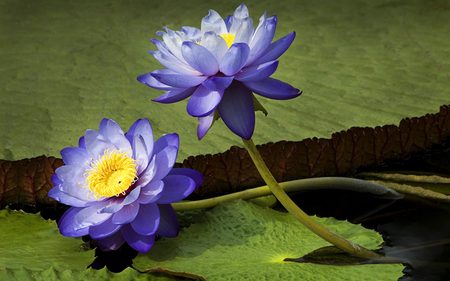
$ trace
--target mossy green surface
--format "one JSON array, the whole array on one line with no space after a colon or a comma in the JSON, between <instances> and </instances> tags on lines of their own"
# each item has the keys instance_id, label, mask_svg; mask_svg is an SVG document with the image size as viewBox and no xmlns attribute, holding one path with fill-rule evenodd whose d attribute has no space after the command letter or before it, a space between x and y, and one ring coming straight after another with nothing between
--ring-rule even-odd
<instances>
[{"instance_id":1,"label":"mossy green surface","mask_svg":"<svg viewBox=\"0 0 450 281\"><path fill-rule=\"evenodd\" d=\"M319 248L329 244L313 234L287 213L281 213L268 208L264 208L241 200L217 205L211 212L207 212L201 221L182 230L177 238L159 240L147 254L139 254L134 261L134 266L141 270L158 266L177 271L186 271L204 276L208 280L352 280L396 280L403 275L404 266L398 264L390 265L328 266L312 264L302 264L290 262L283 262L283 258L297 258ZM333 231L367 248L376 249L382 242L381 236L375 232L343 221L338 221L332 218L316 218L315 219Z\"/></svg>"},{"instance_id":2,"label":"mossy green surface","mask_svg":"<svg viewBox=\"0 0 450 281\"><path fill-rule=\"evenodd\" d=\"M101 118L113 118L126 130L138 118L150 118L156 137L177 131L181 139L179 161L191 155L221 152L236 144L241 146L240 140L225 127L222 121L217 122L202 141L198 141L196 135L197 120L186 113L186 102L168 105L150 102L164 92L152 89L136 81L137 76L163 67L146 50L156 50L149 38L158 38L155 33L165 26L177 31L184 25L199 27L202 18L213 8L223 16L231 14L242 1L150 1L100 0L62 1L0 0L0 127L0 158L11 160L43 155L58 156L62 148L75 145L86 129L97 129ZM291 0L285 1L251 0L245 2L255 23L265 10L278 16L278 25L275 37L279 38L294 30L298 33L295 41L282 57L274 77L290 83L304 92L301 97L288 101L276 101L260 98L261 103L270 112L267 117L258 111L254 139L257 144L281 140L299 140L310 137L329 137L331 133L355 126L374 126L397 123L403 118L437 112L440 105L449 103L450 64L450 30L448 22L450 7L446 1L377 1L363 0L323 1Z\"/></svg>"}]
</instances>

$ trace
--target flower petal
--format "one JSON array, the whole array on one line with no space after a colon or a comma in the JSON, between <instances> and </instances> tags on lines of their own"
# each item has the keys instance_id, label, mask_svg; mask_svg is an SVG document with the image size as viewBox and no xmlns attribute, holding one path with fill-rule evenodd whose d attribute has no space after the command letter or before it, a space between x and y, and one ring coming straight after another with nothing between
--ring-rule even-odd
<instances>
[{"instance_id":1,"label":"flower petal","mask_svg":"<svg viewBox=\"0 0 450 281\"><path fill-rule=\"evenodd\" d=\"M200 84L207 79L207 76L200 75L181 75L177 73L167 69L159 69L161 70L156 70L150 73L155 79L164 84L177 88L187 88L196 86Z\"/></svg>"},{"instance_id":2,"label":"flower petal","mask_svg":"<svg viewBox=\"0 0 450 281\"><path fill-rule=\"evenodd\" d=\"M225 54L222 59L220 63L220 71L224 74L228 76L232 76L236 74L245 64L250 53L250 49L248 45L244 43L236 43L231 46Z\"/></svg>"},{"instance_id":3,"label":"flower petal","mask_svg":"<svg viewBox=\"0 0 450 281\"><path fill-rule=\"evenodd\" d=\"M226 89L222 100L217 109L223 121L230 130L237 135L247 140L253 135L255 123L255 117L252 94L241 82L234 81L229 88Z\"/></svg>"},{"instance_id":4,"label":"flower petal","mask_svg":"<svg viewBox=\"0 0 450 281\"><path fill-rule=\"evenodd\" d=\"M208 115L203 117L198 117L198 122L197 135L199 140L201 140L209 130L214 122L215 110Z\"/></svg>"},{"instance_id":5,"label":"flower petal","mask_svg":"<svg viewBox=\"0 0 450 281\"><path fill-rule=\"evenodd\" d=\"M256 30L252 39L249 45L251 49L246 65L250 65L251 64L258 59L264 54L271 43L273 39L275 32L277 24L277 20L276 16L272 16L267 19L263 22L262 26L258 26L257 30Z\"/></svg>"},{"instance_id":6,"label":"flower petal","mask_svg":"<svg viewBox=\"0 0 450 281\"><path fill-rule=\"evenodd\" d=\"M176 89L176 88L162 83L155 79L151 74L152 73L147 73L137 77L137 80L142 83L155 89L161 90L168 91Z\"/></svg>"},{"instance_id":7,"label":"flower petal","mask_svg":"<svg viewBox=\"0 0 450 281\"><path fill-rule=\"evenodd\" d=\"M62 235L70 237L78 237L86 235L88 235L89 229L89 227L75 229L75 218L81 210L85 209L83 208L75 207L71 207L65 212L58 223L59 230Z\"/></svg>"},{"instance_id":8,"label":"flower petal","mask_svg":"<svg viewBox=\"0 0 450 281\"><path fill-rule=\"evenodd\" d=\"M125 241L125 240L121 232L122 231L118 231L113 234L109 236L99 240L97 240L97 246L101 249L99 250L106 251L116 250L118 249L122 246Z\"/></svg>"},{"instance_id":9,"label":"flower petal","mask_svg":"<svg viewBox=\"0 0 450 281\"><path fill-rule=\"evenodd\" d=\"M223 91L212 91L202 85L200 85L193 94L190 98L187 105L187 111L189 115L196 117L201 117L206 116L213 112L221 100L223 95Z\"/></svg>"},{"instance_id":10,"label":"flower petal","mask_svg":"<svg viewBox=\"0 0 450 281\"><path fill-rule=\"evenodd\" d=\"M135 183L135 185L145 186L146 185L152 180L156 172L156 155L154 155L152 159L148 165L145 171L138 176L138 180Z\"/></svg>"},{"instance_id":11,"label":"flower petal","mask_svg":"<svg viewBox=\"0 0 450 281\"><path fill-rule=\"evenodd\" d=\"M112 218L112 222L115 224L121 224L121 225L129 223L134 220L139 210L139 205L141 205L137 202L135 202L130 204L123 206L123 208L114 214Z\"/></svg>"},{"instance_id":12,"label":"flower petal","mask_svg":"<svg viewBox=\"0 0 450 281\"><path fill-rule=\"evenodd\" d=\"M258 65L254 65L247 67L243 68L242 70L235 75L235 79L242 82L257 81L263 80L269 78L276 70L278 66L278 61L274 61L268 62L264 64Z\"/></svg>"},{"instance_id":13,"label":"flower petal","mask_svg":"<svg viewBox=\"0 0 450 281\"><path fill-rule=\"evenodd\" d=\"M253 64L261 64L266 63L266 62L275 60L281 56L289 47L293 41L295 37L296 34L297 33L293 32L289 34L270 44L269 46L265 51L263 55L256 60Z\"/></svg>"},{"instance_id":14,"label":"flower petal","mask_svg":"<svg viewBox=\"0 0 450 281\"><path fill-rule=\"evenodd\" d=\"M134 136L132 149L133 153L133 157L136 161L136 171L137 175L139 175L146 169L149 162L149 154L147 151L147 147L143 137L140 135L136 135ZM153 143L152 141L150 148L153 148Z\"/></svg>"},{"instance_id":15,"label":"flower petal","mask_svg":"<svg viewBox=\"0 0 450 281\"><path fill-rule=\"evenodd\" d=\"M73 197L79 200L87 202L86 206L89 206L96 202L98 202L95 198L94 194L87 188L86 189L80 186L78 182L64 182L63 184L59 186L60 191L64 193L69 196ZM60 201L63 203L65 202Z\"/></svg>"},{"instance_id":16,"label":"flower petal","mask_svg":"<svg viewBox=\"0 0 450 281\"><path fill-rule=\"evenodd\" d=\"M89 155L89 157L93 158L94 160L98 160L99 156L102 156L106 150L112 150L116 148L114 144L107 140L105 136L101 135L99 132L92 130L87 130L85 134L85 139L86 149Z\"/></svg>"},{"instance_id":17,"label":"flower petal","mask_svg":"<svg viewBox=\"0 0 450 281\"><path fill-rule=\"evenodd\" d=\"M161 96L155 99L153 99L153 101L166 104L169 103L173 103L178 102L192 95L193 93L196 89L196 87L192 87L185 89L186 88L179 89L175 89L167 92Z\"/></svg>"},{"instance_id":18,"label":"flower petal","mask_svg":"<svg viewBox=\"0 0 450 281\"><path fill-rule=\"evenodd\" d=\"M75 207L85 207L90 206L94 204L94 202L90 201L86 201L70 195L62 191L56 186L55 186L48 192L48 196L55 199L57 201L61 203Z\"/></svg>"},{"instance_id":19,"label":"flower petal","mask_svg":"<svg viewBox=\"0 0 450 281\"><path fill-rule=\"evenodd\" d=\"M175 146L178 150L179 146L179 138L178 134L174 133L172 134L168 134L164 135L160 138L154 143L154 154L156 154L160 152L160 151L168 146Z\"/></svg>"},{"instance_id":20,"label":"flower petal","mask_svg":"<svg viewBox=\"0 0 450 281\"><path fill-rule=\"evenodd\" d=\"M111 217L112 213L101 213L100 210L107 206L111 203L109 199L103 200L105 201L100 201L96 204L83 209L78 212L74 219L74 229L76 230L95 225L99 225Z\"/></svg>"},{"instance_id":21,"label":"flower petal","mask_svg":"<svg viewBox=\"0 0 450 281\"><path fill-rule=\"evenodd\" d=\"M204 175L199 172L195 170L186 168L173 168L168 175L183 175L189 177L195 181L196 187L198 187L202 184L204 180Z\"/></svg>"},{"instance_id":22,"label":"flower petal","mask_svg":"<svg viewBox=\"0 0 450 281\"><path fill-rule=\"evenodd\" d=\"M214 56L209 50L202 46L196 43L192 42L184 42L181 48L182 55L188 64L196 70L205 75L210 76L214 75L218 72L219 68L218 62Z\"/></svg>"},{"instance_id":23,"label":"flower petal","mask_svg":"<svg viewBox=\"0 0 450 281\"><path fill-rule=\"evenodd\" d=\"M224 21L220 15L215 11L213 10L209 10L209 14L202 19L201 25L201 29L202 37L206 32L210 32L211 31L217 34L223 34L227 33L227 29Z\"/></svg>"},{"instance_id":24,"label":"flower petal","mask_svg":"<svg viewBox=\"0 0 450 281\"><path fill-rule=\"evenodd\" d=\"M162 193L164 188L164 182L160 180L156 180L158 181L153 181L141 188L141 192L138 199L136 200L141 204L147 204L152 203L159 199Z\"/></svg>"},{"instance_id":25,"label":"flower petal","mask_svg":"<svg viewBox=\"0 0 450 281\"><path fill-rule=\"evenodd\" d=\"M68 182L79 182L84 183L86 179L82 176L86 173L86 168L90 168L84 163L85 166L71 165L64 165L59 167L55 170L55 174L57 175L59 180L65 183Z\"/></svg>"},{"instance_id":26,"label":"flower petal","mask_svg":"<svg viewBox=\"0 0 450 281\"><path fill-rule=\"evenodd\" d=\"M233 76L213 76L208 79L201 84L206 87L208 90L215 91L222 91L226 89L232 82L233 80Z\"/></svg>"},{"instance_id":27,"label":"flower petal","mask_svg":"<svg viewBox=\"0 0 450 281\"><path fill-rule=\"evenodd\" d=\"M301 94L298 89L294 88L290 85L286 83L276 79L270 78L260 81L248 82L244 82L244 85L250 90L255 93L268 98L279 100L283 100L295 98Z\"/></svg>"},{"instance_id":28,"label":"flower petal","mask_svg":"<svg viewBox=\"0 0 450 281\"><path fill-rule=\"evenodd\" d=\"M176 202L181 200L185 198L191 194L196 187L195 181L189 177L182 175L168 175L161 180L164 182L164 190L160 198L156 202L159 204L168 204Z\"/></svg>"},{"instance_id":29,"label":"flower petal","mask_svg":"<svg viewBox=\"0 0 450 281\"><path fill-rule=\"evenodd\" d=\"M220 62L225 53L228 51L228 46L224 39L219 35L212 32L208 32L206 33L205 33L201 40L201 45L207 49L213 54L217 61L218 62Z\"/></svg>"},{"instance_id":30,"label":"flower petal","mask_svg":"<svg viewBox=\"0 0 450 281\"><path fill-rule=\"evenodd\" d=\"M177 147L172 146L168 146L160 151L156 156L156 172L153 178L153 180L160 180L164 178L170 171L175 163L178 151Z\"/></svg>"},{"instance_id":31,"label":"flower petal","mask_svg":"<svg viewBox=\"0 0 450 281\"><path fill-rule=\"evenodd\" d=\"M233 43L233 44L238 43L243 43L247 44L249 43L254 31L253 22L251 18L247 17L242 20L240 25L236 33L235 32L235 37Z\"/></svg>"},{"instance_id":32,"label":"flower petal","mask_svg":"<svg viewBox=\"0 0 450 281\"><path fill-rule=\"evenodd\" d=\"M121 227L121 225L117 225L112 223L112 218L109 218L109 219L102 223L98 225L89 227L89 234L92 238L96 240L104 238L110 236L118 231Z\"/></svg>"},{"instance_id":33,"label":"flower petal","mask_svg":"<svg viewBox=\"0 0 450 281\"><path fill-rule=\"evenodd\" d=\"M121 231L123 236L128 244L134 249L140 252L144 253L149 251L153 245L155 240L155 235L146 236L136 233L129 223L127 224L122 227Z\"/></svg>"},{"instance_id":34,"label":"flower petal","mask_svg":"<svg viewBox=\"0 0 450 281\"><path fill-rule=\"evenodd\" d=\"M60 153L65 164L66 165L77 165L81 166L86 164L86 161L90 160L88 155L86 149L85 149L78 147L68 147L61 150Z\"/></svg>"},{"instance_id":35,"label":"flower petal","mask_svg":"<svg viewBox=\"0 0 450 281\"><path fill-rule=\"evenodd\" d=\"M136 217L130 224L135 231L139 234L147 236L154 234L158 228L160 223L160 212L158 206L154 202L149 204L141 204L138 213Z\"/></svg>"},{"instance_id":36,"label":"flower petal","mask_svg":"<svg viewBox=\"0 0 450 281\"><path fill-rule=\"evenodd\" d=\"M160 221L159 226L155 234L158 235L166 237L172 238L177 236L179 232L179 224L178 219L176 213L173 208L170 204L160 204L162 205L158 205L160 213Z\"/></svg>"},{"instance_id":37,"label":"flower petal","mask_svg":"<svg viewBox=\"0 0 450 281\"><path fill-rule=\"evenodd\" d=\"M131 148L130 142L127 139L124 134L124 133L119 125L113 120L104 118L104 119L100 122L99 133L105 137L112 143L113 143L118 150Z\"/></svg>"}]
</instances>

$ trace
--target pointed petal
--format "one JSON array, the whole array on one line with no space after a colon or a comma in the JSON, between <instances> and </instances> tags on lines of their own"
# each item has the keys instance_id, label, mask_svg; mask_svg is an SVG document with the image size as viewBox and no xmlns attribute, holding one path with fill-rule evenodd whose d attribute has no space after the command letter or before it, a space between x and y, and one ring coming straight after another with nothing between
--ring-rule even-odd
<instances>
[{"instance_id":1,"label":"pointed petal","mask_svg":"<svg viewBox=\"0 0 450 281\"><path fill-rule=\"evenodd\" d=\"M213 91L222 91L226 89L232 82L233 80L233 76L213 76L208 79L201 84L206 87L208 90Z\"/></svg>"},{"instance_id":2,"label":"pointed petal","mask_svg":"<svg viewBox=\"0 0 450 281\"><path fill-rule=\"evenodd\" d=\"M125 241L125 240L121 232L122 231L118 231L113 234L109 236L99 240L97 240L97 246L103 251L107 251L116 250L122 246Z\"/></svg>"},{"instance_id":3,"label":"pointed petal","mask_svg":"<svg viewBox=\"0 0 450 281\"><path fill-rule=\"evenodd\" d=\"M108 140L102 135L96 131L92 130L87 130L85 134L85 139L86 149L90 157L94 159L94 160L98 160L99 156L102 156L106 150L112 150L116 148L115 145Z\"/></svg>"},{"instance_id":4,"label":"pointed petal","mask_svg":"<svg viewBox=\"0 0 450 281\"><path fill-rule=\"evenodd\" d=\"M293 41L295 37L295 32L292 32L284 37L270 44L269 46L262 56L257 59L253 64L261 64L278 59L289 47Z\"/></svg>"},{"instance_id":5,"label":"pointed petal","mask_svg":"<svg viewBox=\"0 0 450 281\"><path fill-rule=\"evenodd\" d=\"M164 188L164 184L162 180L156 180L158 181L153 181L151 182L147 185L141 188L141 194L140 194L138 199L136 200L141 204L147 204L152 203L159 199L162 194Z\"/></svg>"},{"instance_id":6,"label":"pointed petal","mask_svg":"<svg viewBox=\"0 0 450 281\"><path fill-rule=\"evenodd\" d=\"M144 138L140 135L136 135L133 140L133 144L132 149L133 153L133 157L136 161L136 171L137 175L139 175L146 169L149 162L149 154L147 151L147 147L145 143ZM153 143L152 142L150 148L154 147L153 146Z\"/></svg>"},{"instance_id":7,"label":"pointed petal","mask_svg":"<svg viewBox=\"0 0 450 281\"><path fill-rule=\"evenodd\" d=\"M89 207L84 208L78 212L74 219L74 229L81 229L83 228L101 224L109 218L111 217L112 213L101 213L100 210L110 204L110 200L106 198L106 200L98 202L98 203Z\"/></svg>"},{"instance_id":8,"label":"pointed petal","mask_svg":"<svg viewBox=\"0 0 450 281\"><path fill-rule=\"evenodd\" d=\"M160 212L158 207L156 203L152 203L148 204L141 204L137 215L135 219L130 223L133 229L139 234L147 236L154 234L158 228L160 223Z\"/></svg>"},{"instance_id":9,"label":"pointed petal","mask_svg":"<svg viewBox=\"0 0 450 281\"><path fill-rule=\"evenodd\" d=\"M81 148L77 147L68 147L61 150L60 153L65 164L66 165L80 165L78 166L86 165L86 161L90 160L89 156L87 153L86 149Z\"/></svg>"},{"instance_id":10,"label":"pointed petal","mask_svg":"<svg viewBox=\"0 0 450 281\"><path fill-rule=\"evenodd\" d=\"M87 235L89 231L89 227L75 229L75 218L80 211L84 209L85 208L71 207L65 212L58 223L59 230L62 235L70 237L78 237L82 236Z\"/></svg>"},{"instance_id":11,"label":"pointed petal","mask_svg":"<svg viewBox=\"0 0 450 281\"><path fill-rule=\"evenodd\" d=\"M203 183L204 177L201 173L195 170L186 168L175 168L171 170L171 172L167 175L183 175L189 177L195 181L196 187L198 187Z\"/></svg>"},{"instance_id":12,"label":"pointed petal","mask_svg":"<svg viewBox=\"0 0 450 281\"><path fill-rule=\"evenodd\" d=\"M48 196L52 198L61 203L74 207L85 207L90 206L94 204L94 202L90 201L86 201L70 195L62 191L57 187L53 187L48 193Z\"/></svg>"},{"instance_id":13,"label":"pointed petal","mask_svg":"<svg viewBox=\"0 0 450 281\"><path fill-rule=\"evenodd\" d=\"M190 195L196 187L195 181L189 177L182 175L168 175L163 179L164 185L164 190L160 198L156 202L159 204L168 204L180 201Z\"/></svg>"},{"instance_id":14,"label":"pointed petal","mask_svg":"<svg viewBox=\"0 0 450 281\"><path fill-rule=\"evenodd\" d=\"M144 253L149 251L153 245L155 239L155 235L146 236L136 233L129 223L127 224L122 227L121 231L123 236L128 244L134 249L140 252Z\"/></svg>"},{"instance_id":15,"label":"pointed petal","mask_svg":"<svg viewBox=\"0 0 450 281\"><path fill-rule=\"evenodd\" d=\"M249 57L246 66L251 64L258 59L264 54L271 43L273 39L275 32L277 24L277 20L276 16L272 16L265 20L262 26L255 32L253 37L249 45L251 49Z\"/></svg>"},{"instance_id":16,"label":"pointed petal","mask_svg":"<svg viewBox=\"0 0 450 281\"><path fill-rule=\"evenodd\" d=\"M228 46L224 39L219 35L212 32L206 32L202 38L201 45L207 49L213 54L217 61L218 62L220 62L225 53L228 51Z\"/></svg>"},{"instance_id":17,"label":"pointed petal","mask_svg":"<svg viewBox=\"0 0 450 281\"><path fill-rule=\"evenodd\" d=\"M98 225L89 227L89 234L92 238L96 240L104 238L112 235L118 231L121 227L121 225L117 225L112 223L112 218L109 218L109 219L102 223Z\"/></svg>"},{"instance_id":18,"label":"pointed petal","mask_svg":"<svg viewBox=\"0 0 450 281\"><path fill-rule=\"evenodd\" d=\"M150 123L148 119L146 117L145 119L141 119L137 121L135 127L133 123L133 127L134 129L131 134L134 136L138 135L142 136L143 139L149 156L152 154L153 150L153 145L154 141L152 128ZM127 135L128 137L128 132Z\"/></svg>"},{"instance_id":19,"label":"pointed petal","mask_svg":"<svg viewBox=\"0 0 450 281\"><path fill-rule=\"evenodd\" d=\"M201 28L202 36L207 32L211 31L217 34L222 34L227 33L227 29L224 21L221 17L217 12L213 10L209 10L209 14L203 18L201 24Z\"/></svg>"},{"instance_id":20,"label":"pointed petal","mask_svg":"<svg viewBox=\"0 0 450 281\"><path fill-rule=\"evenodd\" d=\"M134 220L139 210L139 205L141 205L137 202L135 202L130 204L123 206L123 208L114 214L112 218L112 222L115 224L121 224L121 225L129 223Z\"/></svg>"},{"instance_id":21,"label":"pointed petal","mask_svg":"<svg viewBox=\"0 0 450 281\"><path fill-rule=\"evenodd\" d=\"M209 50L202 46L196 43L192 42L184 42L181 48L182 54L187 63L196 70L203 74L203 75L210 76L214 75L218 72L219 68L218 62L214 56Z\"/></svg>"},{"instance_id":22,"label":"pointed petal","mask_svg":"<svg viewBox=\"0 0 450 281\"><path fill-rule=\"evenodd\" d=\"M234 81L230 87L226 89L222 100L217 109L223 121L230 130L237 135L247 140L253 135L255 123L255 117L252 94L241 82Z\"/></svg>"},{"instance_id":23,"label":"pointed petal","mask_svg":"<svg viewBox=\"0 0 450 281\"><path fill-rule=\"evenodd\" d=\"M167 92L163 95L153 100L153 101L161 103L165 103L165 104L178 102L192 95L196 89L196 87L192 87L185 89L186 88L180 89L175 89Z\"/></svg>"},{"instance_id":24,"label":"pointed petal","mask_svg":"<svg viewBox=\"0 0 450 281\"><path fill-rule=\"evenodd\" d=\"M80 186L78 182L66 182L59 187L60 191L66 194L67 195L83 201L88 202L85 206L90 206L98 202L95 198L94 194L90 191L88 187L84 188Z\"/></svg>"},{"instance_id":25,"label":"pointed petal","mask_svg":"<svg viewBox=\"0 0 450 281\"><path fill-rule=\"evenodd\" d=\"M258 65L254 65L247 67L244 68L239 72L235 75L235 79L242 82L258 81L266 79L270 77L276 70L278 66L278 61L272 61L264 64Z\"/></svg>"},{"instance_id":26,"label":"pointed petal","mask_svg":"<svg viewBox=\"0 0 450 281\"><path fill-rule=\"evenodd\" d=\"M158 235L166 237L172 238L177 236L179 232L179 224L178 219L176 213L173 208L170 204L160 204L162 205L158 205L160 212L160 221L159 226L155 234Z\"/></svg>"},{"instance_id":27,"label":"pointed petal","mask_svg":"<svg viewBox=\"0 0 450 281\"><path fill-rule=\"evenodd\" d=\"M249 82L244 82L244 85L250 90L255 93L268 98L279 100L283 100L295 98L301 94L298 89L294 88L290 85L286 83L276 79L270 78L261 81Z\"/></svg>"},{"instance_id":28,"label":"pointed petal","mask_svg":"<svg viewBox=\"0 0 450 281\"><path fill-rule=\"evenodd\" d=\"M177 147L172 146L168 146L160 151L156 156L156 172L153 178L153 180L160 180L164 178L170 171L175 163L178 151Z\"/></svg>"},{"instance_id":29,"label":"pointed petal","mask_svg":"<svg viewBox=\"0 0 450 281\"><path fill-rule=\"evenodd\" d=\"M179 146L179 138L178 134L174 133L172 134L167 134L158 139L154 144L154 154L158 154L161 150L168 146L175 146L178 150Z\"/></svg>"},{"instance_id":30,"label":"pointed petal","mask_svg":"<svg viewBox=\"0 0 450 281\"><path fill-rule=\"evenodd\" d=\"M55 171L55 173L58 177L59 180L66 183L67 182L79 182L84 183L85 180L83 176L86 172L86 168L90 168L85 163L84 166L72 165L66 165L58 167Z\"/></svg>"},{"instance_id":31,"label":"pointed petal","mask_svg":"<svg viewBox=\"0 0 450 281\"><path fill-rule=\"evenodd\" d=\"M181 75L177 73L167 69L163 69L159 70L156 70L150 73L155 79L164 84L177 88L187 88L196 86L200 84L207 79L207 76L200 75L191 75L193 76L185 75Z\"/></svg>"},{"instance_id":32,"label":"pointed petal","mask_svg":"<svg viewBox=\"0 0 450 281\"><path fill-rule=\"evenodd\" d=\"M137 80L142 83L146 85L155 89L161 90L168 91L176 89L176 88L162 83L155 79L151 74L152 73L147 73L137 77Z\"/></svg>"},{"instance_id":33,"label":"pointed petal","mask_svg":"<svg viewBox=\"0 0 450 281\"><path fill-rule=\"evenodd\" d=\"M135 185L144 186L148 184L153 178L156 172L156 154L155 156L154 154L152 159L148 165L145 171L138 176L139 177L135 184Z\"/></svg>"},{"instance_id":34,"label":"pointed petal","mask_svg":"<svg viewBox=\"0 0 450 281\"><path fill-rule=\"evenodd\" d=\"M196 117L201 117L206 116L213 112L221 100L223 95L223 91L212 91L202 85L200 85L193 94L190 98L187 105L187 111L189 115Z\"/></svg>"},{"instance_id":35,"label":"pointed petal","mask_svg":"<svg viewBox=\"0 0 450 281\"><path fill-rule=\"evenodd\" d=\"M250 49L248 45L244 43L236 43L231 46L227 52L223 57L220 63L220 71L224 74L228 76L232 76L236 74L245 64L250 53Z\"/></svg>"},{"instance_id":36,"label":"pointed petal","mask_svg":"<svg viewBox=\"0 0 450 281\"><path fill-rule=\"evenodd\" d=\"M249 43L254 31L253 23L252 18L248 17L244 19L243 19L235 35L235 40L234 38L233 44L238 43L243 43L247 44Z\"/></svg>"},{"instance_id":37,"label":"pointed petal","mask_svg":"<svg viewBox=\"0 0 450 281\"><path fill-rule=\"evenodd\" d=\"M215 110L208 115L203 117L198 117L198 122L197 135L199 140L201 140L209 130L214 122Z\"/></svg>"},{"instance_id":38,"label":"pointed petal","mask_svg":"<svg viewBox=\"0 0 450 281\"><path fill-rule=\"evenodd\" d=\"M131 148L130 142L127 139L124 134L124 133L119 125L113 120L104 118L104 119L100 122L99 133L105 137L112 143L113 143L118 150Z\"/></svg>"}]
</instances>

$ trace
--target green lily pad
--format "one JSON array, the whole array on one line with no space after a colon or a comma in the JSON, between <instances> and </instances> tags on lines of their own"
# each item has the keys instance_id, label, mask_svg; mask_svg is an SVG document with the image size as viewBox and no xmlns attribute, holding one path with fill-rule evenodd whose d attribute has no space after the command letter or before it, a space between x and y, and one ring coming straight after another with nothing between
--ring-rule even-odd
<instances>
[{"instance_id":1,"label":"green lily pad","mask_svg":"<svg viewBox=\"0 0 450 281\"><path fill-rule=\"evenodd\" d=\"M289 214L278 212L268 208L264 208L244 201L240 200L217 205L211 212L207 212L201 221L182 230L177 238L159 240L147 254L139 254L134 261L134 266L141 270L157 266L179 271L186 270L203 276L208 280L396 280L401 277L404 266L397 264L392 265L326 266L314 264L302 264L282 261L286 258L296 258L321 247L329 245L304 227ZM382 242L381 236L375 232L343 221L338 221L332 218L316 218L315 219L333 231L365 247L373 249L377 248Z\"/></svg>"}]
</instances>

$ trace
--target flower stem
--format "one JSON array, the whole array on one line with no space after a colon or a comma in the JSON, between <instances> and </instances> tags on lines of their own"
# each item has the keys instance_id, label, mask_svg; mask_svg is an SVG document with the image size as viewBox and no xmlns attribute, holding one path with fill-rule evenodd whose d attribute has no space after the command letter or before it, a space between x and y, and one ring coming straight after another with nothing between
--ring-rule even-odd
<instances>
[{"instance_id":1,"label":"flower stem","mask_svg":"<svg viewBox=\"0 0 450 281\"><path fill-rule=\"evenodd\" d=\"M269 170L251 139L249 140L242 139L244 144L260 174L274 195L287 210L306 227L320 237L325 240L344 251L350 254L358 257L370 259L375 258L381 258L381 256L338 235L315 221L299 208L290 198L280 186Z\"/></svg>"}]
</instances>

